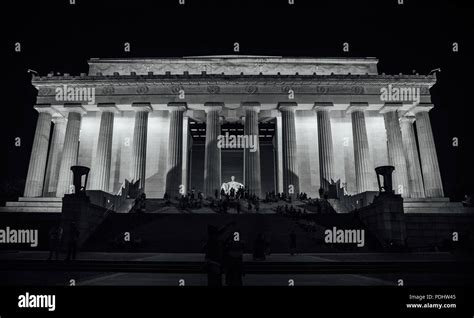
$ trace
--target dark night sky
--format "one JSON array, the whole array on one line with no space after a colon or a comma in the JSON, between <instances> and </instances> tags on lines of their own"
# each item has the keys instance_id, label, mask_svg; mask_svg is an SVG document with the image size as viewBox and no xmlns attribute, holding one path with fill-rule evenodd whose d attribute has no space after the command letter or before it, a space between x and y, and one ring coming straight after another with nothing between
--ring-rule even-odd
<instances>
[{"instance_id":1,"label":"dark night sky","mask_svg":"<svg viewBox=\"0 0 474 318\"><path fill-rule=\"evenodd\" d=\"M87 71L87 59L91 57L144 57L233 54L233 42L240 42L240 54L325 57L342 56L371 56L379 58L379 72L412 74L414 70L423 75L440 66L442 72L438 74L438 82L432 89L434 108L430 113L446 195L460 200L466 192L474 192L472 182L474 174L470 166L474 161L470 109L474 104L468 98L472 93L471 81L473 49L472 40L474 34L472 10L449 1L422 1L404 0L404 5L398 5L397 0L359 1L311 1L295 0L295 5L289 6L287 0L260 1L216 1L186 0L186 5L180 6L177 0L142 1L96 1L76 0L76 5L70 5L69 0L53 1L17 1L1 10L10 18L3 27L2 51L7 53L3 66L2 107L10 116L2 116L0 144L3 161L0 177L3 185L18 182L26 177L27 169L37 116L33 108L35 93L26 70L30 68L45 76L50 71L74 74ZM22 43L22 53L15 53L13 49L16 41ZM342 42L350 42L350 52L345 54L342 50ZM132 51L123 53L123 42L130 42ZM13 139L18 136L22 138L22 147L15 147ZM452 42L459 42L459 52L452 53ZM452 137L459 137L459 148L452 147Z\"/></svg>"}]
</instances>

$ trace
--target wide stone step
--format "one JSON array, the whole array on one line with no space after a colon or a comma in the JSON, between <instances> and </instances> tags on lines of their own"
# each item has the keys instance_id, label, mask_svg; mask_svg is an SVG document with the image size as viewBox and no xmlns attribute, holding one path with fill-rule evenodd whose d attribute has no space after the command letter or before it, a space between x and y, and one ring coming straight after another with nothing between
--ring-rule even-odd
<instances>
[{"instance_id":1,"label":"wide stone step","mask_svg":"<svg viewBox=\"0 0 474 318\"><path fill-rule=\"evenodd\" d=\"M20 197L19 200L21 202L58 202L62 202L62 198L58 197L37 197L33 198L25 197Z\"/></svg>"},{"instance_id":2,"label":"wide stone step","mask_svg":"<svg viewBox=\"0 0 474 318\"><path fill-rule=\"evenodd\" d=\"M463 207L462 205L459 206L445 207L404 207L404 213L439 213L452 214L459 213L463 214L468 213L474 213L474 208Z\"/></svg>"},{"instance_id":3,"label":"wide stone step","mask_svg":"<svg viewBox=\"0 0 474 318\"><path fill-rule=\"evenodd\" d=\"M62 202L54 201L50 202L44 201L20 201L18 202L6 202L6 206L9 207L57 207L61 208L62 206Z\"/></svg>"},{"instance_id":4,"label":"wide stone step","mask_svg":"<svg viewBox=\"0 0 474 318\"><path fill-rule=\"evenodd\" d=\"M8 206L4 207L0 207L0 212L28 212L55 213L61 213L62 209L62 207L30 207L20 206L22 207L16 206Z\"/></svg>"},{"instance_id":5,"label":"wide stone step","mask_svg":"<svg viewBox=\"0 0 474 318\"><path fill-rule=\"evenodd\" d=\"M458 202L404 202L403 204L404 208L453 208L462 207L462 203Z\"/></svg>"},{"instance_id":6,"label":"wide stone step","mask_svg":"<svg viewBox=\"0 0 474 318\"><path fill-rule=\"evenodd\" d=\"M407 202L449 202L450 200L449 198L445 197L440 197L438 198L404 198L404 202L406 203Z\"/></svg>"}]
</instances>

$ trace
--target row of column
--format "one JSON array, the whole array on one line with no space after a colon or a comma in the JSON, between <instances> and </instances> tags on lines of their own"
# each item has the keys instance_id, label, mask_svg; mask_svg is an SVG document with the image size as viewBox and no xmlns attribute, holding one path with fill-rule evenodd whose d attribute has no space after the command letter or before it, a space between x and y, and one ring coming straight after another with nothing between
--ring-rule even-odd
<instances>
[{"instance_id":1,"label":"row of column","mask_svg":"<svg viewBox=\"0 0 474 318\"><path fill-rule=\"evenodd\" d=\"M281 188L280 192L285 192L291 194L295 194L299 192L299 182L297 160L296 138L295 115L296 103L279 103L279 110L282 115L277 117L277 126L281 125L281 134L277 136L278 141L276 146L281 157L277 158L277 172L282 171L283 178L278 178L277 183L281 184ZM221 104L206 103L206 133L204 179L204 194L207 196L213 196L216 190L219 191L222 183L221 176L221 151L217 146L217 139L220 134L220 112L222 108ZM244 148L244 184L251 194L261 195L261 183L260 150L259 142L258 141L256 151L252 151L248 148ZM258 118L260 107L259 103L243 103L242 106L245 110L244 127L244 135L251 136L257 136L257 142L259 139Z\"/></svg>"},{"instance_id":2,"label":"row of column","mask_svg":"<svg viewBox=\"0 0 474 318\"><path fill-rule=\"evenodd\" d=\"M68 111L67 122L62 118L54 118L55 126L49 159L50 163L47 171L45 172L48 155L48 148L54 111L49 107L36 106L35 108L39 113L28 170L24 193L24 197L37 197L45 195L51 187L57 187L56 196L61 196L65 193L69 193L70 186L72 183L72 175L69 167L77 164L79 136L82 116L82 112L79 108ZM44 182L47 177L48 183L48 189L43 189Z\"/></svg>"},{"instance_id":3,"label":"row of column","mask_svg":"<svg viewBox=\"0 0 474 318\"><path fill-rule=\"evenodd\" d=\"M53 118L54 111L49 107L36 106L39 113L24 193L24 197L33 197L46 196L54 189L56 197L61 197L65 194L71 193L72 175L69 167L77 165L81 122L84 111L80 106L69 108L67 118L59 117ZM172 197L186 192L186 170L183 175L183 152L183 147L188 147L187 142L183 142L184 116L186 105L170 103L169 108L170 123L169 128L169 140L167 160L168 169L165 190ZM117 110L114 104L98 104L101 115L96 154L90 174L91 178L90 189L108 191L109 187L113 132L114 114ZM214 195L215 190L219 191L221 186L221 161L220 150L217 146L217 141L220 134L220 118L219 113L222 108L220 104L208 104L206 108L207 117L206 124L206 140L204 181L204 191L206 195ZM145 189L148 118L148 114L152 109L149 103L137 103L132 105L135 113L130 171L131 180L139 182L139 187ZM259 145L256 152L246 152L246 178L255 193L261 193ZM248 107L246 114L247 119L245 129L248 134L258 134L258 107ZM55 124L48 159L48 149L52 120ZM47 160L49 161L47 170L45 174ZM184 160L187 167L187 155ZM48 186L43 189L44 183Z\"/></svg>"},{"instance_id":4,"label":"row of column","mask_svg":"<svg viewBox=\"0 0 474 318\"><path fill-rule=\"evenodd\" d=\"M71 166L77 165L78 159L79 141L82 117L85 112L81 106L69 106L67 110L67 119L63 117L53 117L54 111L48 106L37 106L36 108L39 113L24 193L24 197L34 197L47 196L54 192L55 197L61 197L73 191ZM108 192L109 188L114 118L117 110L114 104L99 104L98 107L101 113L99 132L96 153L91 171L90 189L100 190ZM139 185L142 189L145 183L148 112L152 110L150 104L146 103L142 104L132 104L135 114L135 120L130 171L132 180L139 181ZM48 149L52 120L55 124L48 158ZM47 159L49 163L45 172ZM170 156L175 155L171 152ZM43 187L46 183L47 187Z\"/></svg>"},{"instance_id":5,"label":"row of column","mask_svg":"<svg viewBox=\"0 0 474 318\"><path fill-rule=\"evenodd\" d=\"M222 184L221 175L221 150L218 146L218 137L221 133L220 111L222 110L222 104L218 103L205 103L206 119L205 163L204 170L204 194L207 196L214 196L215 192L220 190ZM260 107L258 103L243 103L242 106L245 110L244 127L244 135L249 136L257 136L256 150L252 151L248 148L244 148L244 184L251 194L261 195L261 180L260 157L258 118Z\"/></svg>"},{"instance_id":6,"label":"row of column","mask_svg":"<svg viewBox=\"0 0 474 318\"><path fill-rule=\"evenodd\" d=\"M83 110L80 106L68 108L67 122L64 118L53 117L53 113L50 107L36 106L39 113L24 193L24 197L36 197L45 195L55 189L57 198L71 192L72 176L70 167L77 164L79 137ZM394 185L398 193L413 197L443 197L443 192L437 157L427 108L415 112L421 162L418 158L417 146L412 117L399 119L396 108L384 107L382 111L386 128L389 164L395 166ZM277 144L279 157L277 161L277 172L281 172L283 179L278 178L278 190L290 194L299 192L299 181L297 164L295 114L296 103L280 103L278 108L282 116L277 118L277 126L281 126L281 135L277 132ZM222 104L208 102L205 106L206 114L206 134L204 180L204 194L211 196L221 187L221 153L217 144L220 133L220 114ZM357 192L371 191L373 174L364 113L366 105L353 103L347 111L351 114L354 148L354 155ZM108 191L109 186L114 115L117 110L114 104L99 104L98 108L102 111L98 139L96 156L91 173L91 189ZM173 196L182 191L183 183L183 118L186 104L170 104L170 123L168 157L168 173L166 177L166 192ZM327 191L334 177L334 154L330 116L331 104L315 104L317 118L321 187ZM132 104L135 113L131 165L131 178L138 181L142 189L145 184L146 155L149 104ZM244 183L252 193L261 194L260 149L257 142L257 150L244 149ZM244 103L245 112L244 135L258 135L258 121L259 105L255 103ZM48 156L48 147L52 120L55 124L51 144L51 149ZM43 184L48 184L47 188L43 189ZM45 174L47 161L49 164Z\"/></svg>"},{"instance_id":7,"label":"row of column","mask_svg":"<svg viewBox=\"0 0 474 318\"><path fill-rule=\"evenodd\" d=\"M413 124L415 118L404 117L400 119L398 113L398 107L385 107L380 111L383 115L387 137L388 158L389 164L395 167L393 182L396 192L404 196L413 198L434 197L443 197L444 195L437 156L428 112L431 108L423 107L414 110L417 124L418 142L420 150L421 167L418 153L416 139ZM353 137L356 186L358 193L373 190L371 181L374 177L369 146L364 112L368 105L367 103L351 103L348 111L351 115ZM315 107L317 115L321 187L327 191L334 174L334 153L332 141L330 114L331 104L320 104L316 103Z\"/></svg>"},{"instance_id":8,"label":"row of column","mask_svg":"<svg viewBox=\"0 0 474 318\"><path fill-rule=\"evenodd\" d=\"M416 107L413 111L415 114L415 118L409 117L398 118L398 107L387 107L383 112L385 125L387 133L387 137L389 157L389 164L395 166L394 179L394 185L398 192L407 197L418 198L429 197L443 197L444 194L439 166L435 145L428 112L432 107ZM415 121L418 138L419 152L418 157L417 142L413 124Z\"/></svg>"}]
</instances>

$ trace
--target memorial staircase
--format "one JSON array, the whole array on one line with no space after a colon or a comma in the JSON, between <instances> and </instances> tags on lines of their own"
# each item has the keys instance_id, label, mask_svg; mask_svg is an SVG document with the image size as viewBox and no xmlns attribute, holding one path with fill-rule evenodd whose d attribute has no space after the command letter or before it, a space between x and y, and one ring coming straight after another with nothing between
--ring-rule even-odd
<instances>
[{"instance_id":1,"label":"memorial staircase","mask_svg":"<svg viewBox=\"0 0 474 318\"><path fill-rule=\"evenodd\" d=\"M56 197L38 197L34 198L20 197L18 201L12 201L6 202L5 207L0 207L0 212L19 212L52 213L61 213L62 207L62 198Z\"/></svg>"},{"instance_id":2,"label":"memorial staircase","mask_svg":"<svg viewBox=\"0 0 474 318\"><path fill-rule=\"evenodd\" d=\"M405 213L474 213L474 207L464 207L461 202L450 202L449 198L441 197L443 198L404 198L403 207Z\"/></svg>"},{"instance_id":3,"label":"memorial staircase","mask_svg":"<svg viewBox=\"0 0 474 318\"><path fill-rule=\"evenodd\" d=\"M202 253L207 239L207 225L213 225L219 227L234 221L236 225L229 231L239 230L241 239L244 243L246 253L252 253L255 239L259 233L263 233L268 243L270 253L289 253L289 234L294 230L297 238L297 253L336 252L352 251L363 252L378 248L375 238L366 231L366 246L362 248L349 244L339 244L331 245L324 243L324 230L334 226L340 229L362 229L363 225L350 213L342 215L337 214L317 216L316 221L320 228L319 232L310 231L298 221L287 216L277 214L268 206L261 204L260 213L246 213L245 207L242 214L229 213L225 214L215 213L209 206L196 210L177 209L173 204L166 206L163 200L147 200L145 213L111 213L85 243L82 249L90 251L117 252L123 251L134 252L179 253ZM129 240L124 239L129 232Z\"/></svg>"},{"instance_id":4,"label":"memorial staircase","mask_svg":"<svg viewBox=\"0 0 474 318\"><path fill-rule=\"evenodd\" d=\"M145 213L117 213L111 212L85 242L80 250L86 251L121 252L198 253L203 252L203 247L207 239L207 226L212 225L220 227L234 220L237 226L231 231L240 230L241 239L245 242L246 253L252 253L256 237L260 232L265 235L271 253L289 253L289 234L294 230L297 238L297 253L337 252L352 251L361 252L374 249L376 246L366 229L366 247L358 248L352 245L343 244L329 245L324 242L324 230L335 226L339 229L357 229L363 227L352 213L339 214L335 213L318 215L314 220L317 225L317 231L309 230L299 221L283 215L275 214L275 204L261 204L259 213L252 212L248 213L242 204L242 214L236 214L235 209L230 209L228 214L219 214L209 207L205 207L195 210L179 209L173 204L167 206L163 200L147 200ZM0 213L0 224L14 228L39 229L40 243L39 249L47 250L49 242L48 234L50 229L60 221L60 213L37 213L39 208L56 208L58 212L61 203L58 199L54 200L56 206L50 206L40 198L35 199L22 199L18 202L27 202L24 206L31 210L22 210L11 213ZM130 240L125 241L125 232L130 233ZM19 248L15 246L7 246L11 249ZM12 206L19 208L20 204Z\"/></svg>"}]
</instances>

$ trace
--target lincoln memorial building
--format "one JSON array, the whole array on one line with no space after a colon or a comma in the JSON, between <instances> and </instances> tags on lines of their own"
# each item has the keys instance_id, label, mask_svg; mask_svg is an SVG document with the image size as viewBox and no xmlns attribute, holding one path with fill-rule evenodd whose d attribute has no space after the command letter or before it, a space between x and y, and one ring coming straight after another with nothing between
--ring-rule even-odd
<instances>
[{"instance_id":1,"label":"lincoln memorial building","mask_svg":"<svg viewBox=\"0 0 474 318\"><path fill-rule=\"evenodd\" d=\"M77 76L61 75L34 76L32 82L38 93L35 107L38 117L24 193L24 197L62 197L73 190L71 166L79 165L91 168L86 189L117 193L126 180L138 182L148 198L163 198L165 193L174 196L195 189L210 197L233 177L251 192L261 197L267 192L306 193L310 197L318 197L320 188L327 190L337 180L346 195L351 195L378 189L374 167L388 165L394 166L393 185L396 192L406 198L442 198L444 194L429 114L432 108L430 88L436 81L435 75L379 75L376 58L289 58L274 56L203 56L199 57L165 58L89 59L89 72Z\"/></svg>"}]
</instances>

